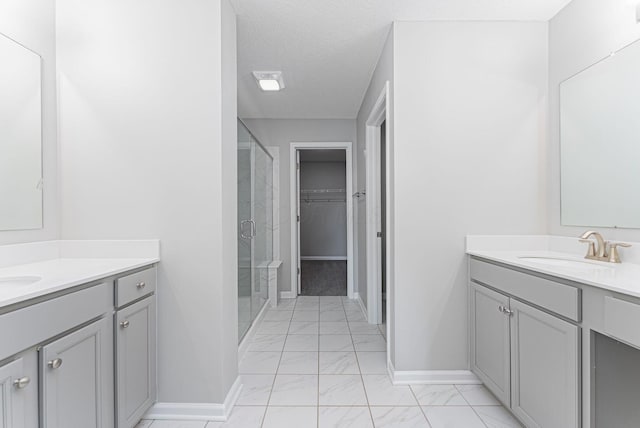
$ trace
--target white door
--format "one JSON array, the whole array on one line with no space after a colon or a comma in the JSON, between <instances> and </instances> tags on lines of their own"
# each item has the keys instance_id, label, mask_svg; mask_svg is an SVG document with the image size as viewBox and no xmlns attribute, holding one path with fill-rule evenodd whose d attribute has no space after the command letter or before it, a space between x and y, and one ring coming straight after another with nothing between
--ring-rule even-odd
<instances>
[{"instance_id":1,"label":"white door","mask_svg":"<svg viewBox=\"0 0 640 428\"><path fill-rule=\"evenodd\" d=\"M296 248L296 266L292 267L293 269L297 269L297 292L299 296L301 293L301 264L300 257L301 259L300 248L300 181L300 150L296 150L296 219L294 219L296 222L297 237L296 238L297 243Z\"/></svg>"}]
</instances>

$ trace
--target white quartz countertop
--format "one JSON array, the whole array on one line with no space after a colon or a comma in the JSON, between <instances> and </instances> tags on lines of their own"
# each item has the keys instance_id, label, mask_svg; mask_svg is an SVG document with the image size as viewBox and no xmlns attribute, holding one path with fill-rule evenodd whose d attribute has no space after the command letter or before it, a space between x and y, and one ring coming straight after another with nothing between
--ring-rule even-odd
<instances>
[{"instance_id":1,"label":"white quartz countertop","mask_svg":"<svg viewBox=\"0 0 640 428\"><path fill-rule=\"evenodd\" d=\"M4 307L94 281L122 273L131 270L150 265L160 260L156 258L99 258L95 259L83 258L60 258L38 262L0 268L0 307ZM2 279L9 278L32 277L33 275L42 278L34 283L17 286L3 286Z\"/></svg>"},{"instance_id":2,"label":"white quartz countertop","mask_svg":"<svg viewBox=\"0 0 640 428\"><path fill-rule=\"evenodd\" d=\"M58 240L56 241L43 241L20 244L0 245L0 308L29 300L143 267L151 265L160 261L160 240ZM31 279L22 283L19 279Z\"/></svg>"},{"instance_id":3,"label":"white quartz countertop","mask_svg":"<svg viewBox=\"0 0 640 428\"><path fill-rule=\"evenodd\" d=\"M640 298L640 265L628 262L619 264L587 260L582 256L570 253L548 250L492 250L468 249L467 254L488 260L580 283ZM551 265L544 260L535 260L532 258L559 259L558 265ZM562 260L571 260L581 263L562 266Z\"/></svg>"}]
</instances>

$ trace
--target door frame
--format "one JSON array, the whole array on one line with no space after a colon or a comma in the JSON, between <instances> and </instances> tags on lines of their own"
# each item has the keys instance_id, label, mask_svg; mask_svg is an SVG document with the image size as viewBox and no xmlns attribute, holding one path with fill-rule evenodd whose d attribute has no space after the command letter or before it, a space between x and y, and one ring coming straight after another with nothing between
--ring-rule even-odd
<instances>
[{"instance_id":1,"label":"door frame","mask_svg":"<svg viewBox=\"0 0 640 428\"><path fill-rule=\"evenodd\" d=\"M346 187L345 191L346 201L347 241L347 295L350 300L354 298L354 267L353 204L353 173L352 142L290 142L289 166L290 172L290 204L291 248L291 293L293 298L299 295L298 275L297 271L300 262L298 251L298 223L297 219L298 211L299 192L297 188L297 151L302 150L324 150L331 149L346 150Z\"/></svg>"},{"instance_id":2,"label":"door frame","mask_svg":"<svg viewBox=\"0 0 640 428\"><path fill-rule=\"evenodd\" d=\"M366 147L365 151L366 173L366 244L367 314L368 322L372 324L382 324L382 310L381 243L377 236L377 232L381 230L380 225L381 218L379 209L381 204L380 169L380 131L382 123L386 123L385 132L386 164L385 162L387 196L385 209L387 214L386 229L387 237L387 257L385 261L387 268L387 294L389 294L389 258L390 252L388 246L389 241L388 236L390 230L389 213L389 169L390 159L388 152L390 131L389 110L389 83L387 80L381 93L372 107L366 123ZM387 296L387 327L389 315L389 296Z\"/></svg>"}]
</instances>

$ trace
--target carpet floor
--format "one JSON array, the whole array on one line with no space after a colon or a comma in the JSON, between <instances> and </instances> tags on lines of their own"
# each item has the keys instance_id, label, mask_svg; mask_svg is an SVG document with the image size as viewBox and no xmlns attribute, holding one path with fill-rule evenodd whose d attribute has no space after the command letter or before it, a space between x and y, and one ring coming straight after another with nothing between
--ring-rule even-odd
<instances>
[{"instance_id":1,"label":"carpet floor","mask_svg":"<svg viewBox=\"0 0 640 428\"><path fill-rule=\"evenodd\" d=\"M301 295L306 296L347 296L347 261L333 261L303 260L301 263Z\"/></svg>"}]
</instances>

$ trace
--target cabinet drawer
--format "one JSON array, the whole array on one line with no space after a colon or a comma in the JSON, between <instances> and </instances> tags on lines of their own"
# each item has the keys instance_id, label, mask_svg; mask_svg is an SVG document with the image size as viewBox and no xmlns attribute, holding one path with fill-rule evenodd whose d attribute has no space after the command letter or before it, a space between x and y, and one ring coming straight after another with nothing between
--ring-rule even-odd
<instances>
[{"instance_id":1,"label":"cabinet drawer","mask_svg":"<svg viewBox=\"0 0 640 428\"><path fill-rule=\"evenodd\" d=\"M156 268L154 267L116 279L116 306L120 307L137 299L155 292L156 288Z\"/></svg>"},{"instance_id":2,"label":"cabinet drawer","mask_svg":"<svg viewBox=\"0 0 640 428\"><path fill-rule=\"evenodd\" d=\"M640 305L632 303L612 297L606 296L604 302L604 332L609 335L617 339L624 341L633 346L640 348L640 329L637 328L640 323Z\"/></svg>"},{"instance_id":3,"label":"cabinet drawer","mask_svg":"<svg viewBox=\"0 0 640 428\"><path fill-rule=\"evenodd\" d=\"M470 260L470 271L472 279L495 288L519 299L526 301L577 322L581 322L581 289L556 282L475 259Z\"/></svg>"},{"instance_id":4,"label":"cabinet drawer","mask_svg":"<svg viewBox=\"0 0 640 428\"><path fill-rule=\"evenodd\" d=\"M8 313L0 315L0 360L60 334L94 318L98 317L113 310L113 284L105 282L91 287Z\"/></svg>"}]
</instances>

